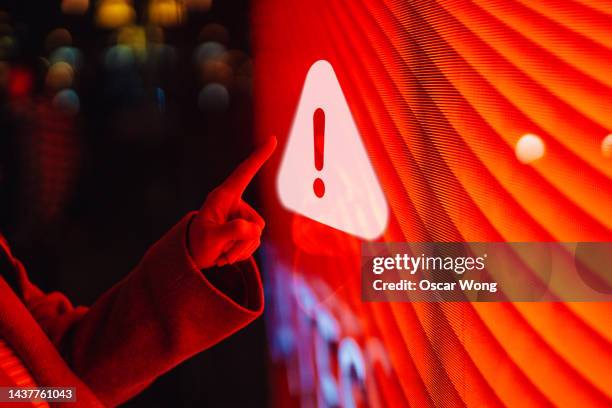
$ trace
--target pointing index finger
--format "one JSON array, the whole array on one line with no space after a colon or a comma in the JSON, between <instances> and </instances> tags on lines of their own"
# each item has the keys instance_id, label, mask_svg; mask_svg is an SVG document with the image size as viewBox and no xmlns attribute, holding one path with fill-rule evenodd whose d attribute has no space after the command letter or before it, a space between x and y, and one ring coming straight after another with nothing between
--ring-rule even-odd
<instances>
[{"instance_id":1,"label":"pointing index finger","mask_svg":"<svg viewBox=\"0 0 612 408\"><path fill-rule=\"evenodd\" d=\"M270 137L264 144L260 146L243 162L239 165L223 184L223 186L235 193L241 195L247 187L259 170L272 154L276 148L277 142L276 137Z\"/></svg>"}]
</instances>

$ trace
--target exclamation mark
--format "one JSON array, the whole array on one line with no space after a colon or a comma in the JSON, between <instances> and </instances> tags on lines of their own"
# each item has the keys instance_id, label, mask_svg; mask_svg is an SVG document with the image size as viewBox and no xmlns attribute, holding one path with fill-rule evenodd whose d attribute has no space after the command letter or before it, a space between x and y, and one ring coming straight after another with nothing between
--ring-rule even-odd
<instances>
[{"instance_id":1,"label":"exclamation mark","mask_svg":"<svg viewBox=\"0 0 612 408\"><path fill-rule=\"evenodd\" d=\"M322 108L317 108L313 115L314 150L314 158L316 170L320 171L323 169L324 163L325 117L325 113ZM320 198L324 196L325 192L325 184L321 178L315 178L313 185L313 189L316 196Z\"/></svg>"}]
</instances>

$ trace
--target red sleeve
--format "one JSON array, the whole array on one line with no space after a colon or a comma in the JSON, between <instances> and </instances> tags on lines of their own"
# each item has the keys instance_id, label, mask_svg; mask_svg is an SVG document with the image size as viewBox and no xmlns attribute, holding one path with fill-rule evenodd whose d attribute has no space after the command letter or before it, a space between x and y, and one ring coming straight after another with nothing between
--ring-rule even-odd
<instances>
[{"instance_id":1,"label":"red sleeve","mask_svg":"<svg viewBox=\"0 0 612 408\"><path fill-rule=\"evenodd\" d=\"M81 307L73 308L63 295L56 293L45 295L27 281L22 270L22 291L25 302L43 328L60 349L71 367L105 404L112 405L119 404L138 393L160 375L191 356L211 346L245 326L263 312L263 291L257 268L252 258L237 265L201 272L194 264L188 253L186 243L186 230L193 213L186 217L150 248L140 263L129 275L108 291L89 309Z\"/></svg>"}]
</instances>

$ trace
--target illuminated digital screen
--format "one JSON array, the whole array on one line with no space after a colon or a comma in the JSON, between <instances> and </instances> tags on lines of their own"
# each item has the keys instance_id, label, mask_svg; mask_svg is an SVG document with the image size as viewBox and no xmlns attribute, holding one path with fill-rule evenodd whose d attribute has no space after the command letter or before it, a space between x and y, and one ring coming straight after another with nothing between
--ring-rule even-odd
<instances>
[{"instance_id":1,"label":"illuminated digital screen","mask_svg":"<svg viewBox=\"0 0 612 408\"><path fill-rule=\"evenodd\" d=\"M275 406L461 407L530 406L602 407L612 405L612 316L610 303L575 303L365 302L362 298L360 275L362 241L386 242L612 242L612 6L596 1L371 1L266 1L253 2L256 127L260 140L273 133L279 140L279 155L264 175L263 197L268 230L264 267L267 283L267 321L273 368ZM317 78L309 85L313 68L322 67L338 81ZM325 203L337 204L340 210L331 217Z\"/></svg>"}]
</instances>

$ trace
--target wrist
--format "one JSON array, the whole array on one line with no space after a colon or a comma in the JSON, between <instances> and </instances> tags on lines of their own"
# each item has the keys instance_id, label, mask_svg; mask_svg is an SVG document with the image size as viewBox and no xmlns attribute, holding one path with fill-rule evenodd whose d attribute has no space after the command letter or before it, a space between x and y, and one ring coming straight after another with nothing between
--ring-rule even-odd
<instances>
[{"instance_id":1,"label":"wrist","mask_svg":"<svg viewBox=\"0 0 612 408\"><path fill-rule=\"evenodd\" d=\"M187 227L185 231L185 245L189 256L194 263L200 268L200 266L197 260L196 253L193 248L193 244L199 240L195 236L196 223L194 221L197 216L197 213L194 213L190 218L187 224Z\"/></svg>"}]
</instances>

